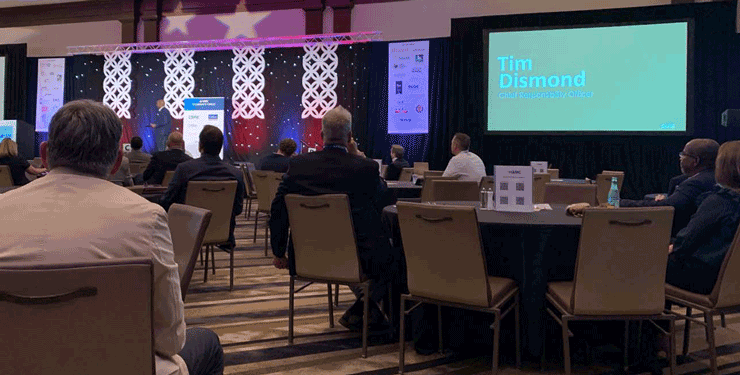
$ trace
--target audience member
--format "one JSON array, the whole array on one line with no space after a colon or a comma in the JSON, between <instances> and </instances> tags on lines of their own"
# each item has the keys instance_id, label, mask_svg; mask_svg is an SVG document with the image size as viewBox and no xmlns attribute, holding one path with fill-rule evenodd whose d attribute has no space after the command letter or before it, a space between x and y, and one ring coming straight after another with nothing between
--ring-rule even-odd
<instances>
[{"instance_id":1,"label":"audience member","mask_svg":"<svg viewBox=\"0 0 740 375\"><path fill-rule=\"evenodd\" d=\"M223 353L217 334L202 328L186 329L179 282L178 267L175 262L166 212L159 206L126 189L107 181L105 177L118 168L122 155L119 145L122 131L121 122L113 111L101 103L81 100L67 103L52 118L49 127L49 141L41 144L41 156L50 170L49 174L22 187L0 195L0 225L4 230L3 239L0 243L0 262L66 263L138 256L150 257L154 265L153 322L156 374L221 374L224 368ZM94 315L87 314L83 319L95 319Z\"/></svg>"},{"instance_id":2,"label":"audience member","mask_svg":"<svg viewBox=\"0 0 740 375\"><path fill-rule=\"evenodd\" d=\"M179 164L193 158L184 153L184 142L182 134L178 132L173 132L168 136L167 143L167 150L154 153L146 169L143 173L143 179L146 183L151 184L158 185L162 183L164 176L167 171L174 171Z\"/></svg>"},{"instance_id":3,"label":"audience member","mask_svg":"<svg viewBox=\"0 0 740 375\"><path fill-rule=\"evenodd\" d=\"M154 117L150 126L153 130L155 138L156 150L159 151L164 151L165 149L168 136L172 130L172 118L169 111L166 107L164 100L160 99L156 101L157 110L154 114Z\"/></svg>"},{"instance_id":4,"label":"audience member","mask_svg":"<svg viewBox=\"0 0 740 375\"><path fill-rule=\"evenodd\" d=\"M280 141L278 151L270 155L266 156L261 160L259 170L273 171L283 173L287 172L290 158L296 150L297 146L296 142L289 138L287 138Z\"/></svg>"},{"instance_id":5,"label":"audience member","mask_svg":"<svg viewBox=\"0 0 740 375\"><path fill-rule=\"evenodd\" d=\"M676 185L667 197L658 199L634 200L622 199L619 205L623 207L670 206L675 207L672 235L674 235L688 224L692 214L697 210L698 203L697 198L704 193L712 190L715 184L715 161L719 147L716 141L709 139L694 139L687 143L679 155L680 168L685 178L681 176L675 177L670 182Z\"/></svg>"},{"instance_id":6,"label":"audience member","mask_svg":"<svg viewBox=\"0 0 740 375\"><path fill-rule=\"evenodd\" d=\"M379 177L379 166L375 161L350 152L348 147L352 139L351 125L352 119L351 114L345 109L339 106L326 113L322 120L322 136L324 144L323 150L296 156L290 160L290 166L281 183L272 204L269 224L275 267L282 269L289 267L291 274L295 273L292 245L288 245L289 225L285 198L287 194L317 195L324 194L348 194L362 269L373 281L369 298L376 302L381 300L387 290L387 285L397 274L398 263L394 259L387 238L382 235L378 202L382 195L381 186L385 186ZM363 305L360 290L353 290L358 298L340 320L341 324L350 329L361 330ZM375 326L384 322L383 317L375 303L369 306L371 313L368 325Z\"/></svg>"},{"instance_id":7,"label":"audience member","mask_svg":"<svg viewBox=\"0 0 740 375\"><path fill-rule=\"evenodd\" d=\"M234 232L235 224L235 217L242 212L245 192L245 184L242 172L238 169L222 160L219 156L223 143L223 132L213 125L205 125L199 136L199 149L201 157L180 163L177 167L167 190L162 198L161 204L167 210L172 203L184 203L187 189L188 182L192 180L237 180L237 189L234 201L231 219L228 250L232 250L235 246Z\"/></svg>"},{"instance_id":8,"label":"audience member","mask_svg":"<svg viewBox=\"0 0 740 375\"><path fill-rule=\"evenodd\" d=\"M46 171L44 168L37 168L31 165L29 162L18 155L18 150L17 143L9 138L4 138L0 144L0 165L7 165L9 167L14 185L18 186L27 184L29 181L25 174L37 175Z\"/></svg>"},{"instance_id":9,"label":"audience member","mask_svg":"<svg viewBox=\"0 0 740 375\"><path fill-rule=\"evenodd\" d=\"M679 231L670 251L666 279L668 283L698 294L710 294L718 276L719 270L740 223L740 141L731 141L723 144L719 149L715 173L716 181L720 186L719 190L708 195L702 202L686 226Z\"/></svg>"},{"instance_id":10,"label":"audience member","mask_svg":"<svg viewBox=\"0 0 740 375\"><path fill-rule=\"evenodd\" d=\"M132 150L124 155L129 159L131 164L140 164L144 165L150 163L151 155L140 150L142 149L143 143L142 138L135 136L131 138L130 143Z\"/></svg>"},{"instance_id":11,"label":"audience member","mask_svg":"<svg viewBox=\"0 0 740 375\"><path fill-rule=\"evenodd\" d=\"M114 174L109 177L109 180L115 183L119 183L123 186L133 186L133 180L130 171L130 161L126 156L122 156L122 160L119 168Z\"/></svg>"},{"instance_id":12,"label":"audience member","mask_svg":"<svg viewBox=\"0 0 740 375\"><path fill-rule=\"evenodd\" d=\"M456 133L453 137L451 144L451 151L454 156L449 162L443 174L444 177L458 177L459 180L480 182L481 178L486 176L485 166L482 160L475 154L469 151L470 141L470 137L463 133Z\"/></svg>"},{"instance_id":13,"label":"audience member","mask_svg":"<svg viewBox=\"0 0 740 375\"><path fill-rule=\"evenodd\" d=\"M399 178L402 170L411 166L405 158L404 160L405 152L403 147L396 144L391 146L390 154L392 161L387 167L385 174L385 179L389 181L397 181Z\"/></svg>"}]
</instances>

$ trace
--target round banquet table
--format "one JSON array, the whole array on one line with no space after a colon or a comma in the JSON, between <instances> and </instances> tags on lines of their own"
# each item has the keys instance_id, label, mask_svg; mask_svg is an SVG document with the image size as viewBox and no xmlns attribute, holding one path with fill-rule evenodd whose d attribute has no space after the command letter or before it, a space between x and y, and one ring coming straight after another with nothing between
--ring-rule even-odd
<instances>
[{"instance_id":1,"label":"round banquet table","mask_svg":"<svg viewBox=\"0 0 740 375\"><path fill-rule=\"evenodd\" d=\"M517 282L520 291L522 348L523 358L532 361L539 361L544 346L543 325L547 317L545 313L545 296L548 281L571 280L573 275L582 219L565 214L566 205L553 204L552 209L526 213L477 210L481 236L486 257L487 267L489 275L512 278ZM394 247L403 255L396 205L384 207L382 215L383 224L391 237ZM436 202L436 204L450 205L479 206L479 202ZM403 257L403 272L405 272L405 257Z\"/></svg>"}]
</instances>

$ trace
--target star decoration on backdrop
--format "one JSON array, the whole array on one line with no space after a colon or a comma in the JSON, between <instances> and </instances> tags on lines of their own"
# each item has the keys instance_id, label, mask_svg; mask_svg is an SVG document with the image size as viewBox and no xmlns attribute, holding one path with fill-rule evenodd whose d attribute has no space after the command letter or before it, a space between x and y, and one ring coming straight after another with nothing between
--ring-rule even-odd
<instances>
[{"instance_id":1,"label":"star decoration on backdrop","mask_svg":"<svg viewBox=\"0 0 740 375\"><path fill-rule=\"evenodd\" d=\"M237 13L214 17L219 21L229 28L224 38L226 39L253 38L257 37L255 26L271 13L269 12L239 12Z\"/></svg>"},{"instance_id":2,"label":"star decoration on backdrop","mask_svg":"<svg viewBox=\"0 0 740 375\"><path fill-rule=\"evenodd\" d=\"M167 34L171 34L176 31L180 31L183 35L189 35L187 23L195 17L195 15L182 14L183 6L181 0L176 7L173 12L174 15L166 16L165 19L167 22L167 26L165 32Z\"/></svg>"}]
</instances>

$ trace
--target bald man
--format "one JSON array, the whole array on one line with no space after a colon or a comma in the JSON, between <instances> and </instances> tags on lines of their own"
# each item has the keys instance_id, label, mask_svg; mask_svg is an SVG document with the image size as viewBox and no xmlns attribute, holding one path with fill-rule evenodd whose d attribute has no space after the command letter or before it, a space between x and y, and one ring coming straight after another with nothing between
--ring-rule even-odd
<instances>
[{"instance_id":1,"label":"bald man","mask_svg":"<svg viewBox=\"0 0 740 375\"><path fill-rule=\"evenodd\" d=\"M668 196L661 196L656 199L638 200L632 200L624 199L620 201L620 207L672 206L675 210L672 232L672 236L687 225L691 217L697 209L697 198L704 193L712 190L715 185L714 167L719 147L718 143L711 139L695 139L688 142L679 154L679 159L682 175L671 180L672 186Z\"/></svg>"}]
</instances>

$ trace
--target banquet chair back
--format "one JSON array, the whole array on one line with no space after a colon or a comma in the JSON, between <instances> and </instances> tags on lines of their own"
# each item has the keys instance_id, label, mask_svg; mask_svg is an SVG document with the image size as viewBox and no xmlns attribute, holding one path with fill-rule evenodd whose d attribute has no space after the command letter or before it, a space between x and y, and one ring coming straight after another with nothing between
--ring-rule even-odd
<instances>
[{"instance_id":1,"label":"banquet chair back","mask_svg":"<svg viewBox=\"0 0 740 375\"><path fill-rule=\"evenodd\" d=\"M404 252L406 257L408 281L408 290L411 295L488 308L491 304L491 295L487 276L486 261L483 251L475 207L435 206L405 202L397 202L398 216Z\"/></svg>"},{"instance_id":2,"label":"banquet chair back","mask_svg":"<svg viewBox=\"0 0 740 375\"><path fill-rule=\"evenodd\" d=\"M254 182L252 176L252 171L249 170L248 166L244 165L241 165L241 168L243 175L244 180L246 184L246 190L247 196L255 196L256 198L256 190L254 184Z\"/></svg>"},{"instance_id":3,"label":"banquet chair back","mask_svg":"<svg viewBox=\"0 0 740 375\"><path fill-rule=\"evenodd\" d=\"M0 165L0 187L10 187L14 186L14 185L11 173L9 166L5 165Z\"/></svg>"},{"instance_id":4,"label":"banquet chair back","mask_svg":"<svg viewBox=\"0 0 740 375\"><path fill-rule=\"evenodd\" d=\"M607 198L609 191L611 187L611 183L612 177L617 177L618 189L621 191L624 178L624 172L620 171L608 171L604 170L601 174L598 174L596 178L597 194L597 203L603 204L607 203Z\"/></svg>"},{"instance_id":5,"label":"banquet chair back","mask_svg":"<svg viewBox=\"0 0 740 375\"><path fill-rule=\"evenodd\" d=\"M533 188L532 192L533 196L532 199L534 204L544 203L545 185L550 182L551 178L550 174L545 173L541 174L534 173L533 176Z\"/></svg>"},{"instance_id":6,"label":"banquet chair back","mask_svg":"<svg viewBox=\"0 0 740 375\"><path fill-rule=\"evenodd\" d=\"M588 184L577 184L550 182L545 184L544 203L553 204L569 204L586 202L593 206L597 206L596 193L597 189L596 185Z\"/></svg>"},{"instance_id":7,"label":"banquet chair back","mask_svg":"<svg viewBox=\"0 0 740 375\"><path fill-rule=\"evenodd\" d=\"M175 203L171 205L168 211L168 221L173 245L173 249L180 277L180 282L182 298L184 301L191 280L198 255L204 240L206 231L212 215L210 211L202 208Z\"/></svg>"},{"instance_id":8,"label":"banquet chair back","mask_svg":"<svg viewBox=\"0 0 740 375\"><path fill-rule=\"evenodd\" d=\"M220 244L227 243L229 238L230 225L237 185L237 180L226 180L224 181L189 181L186 192L185 203L187 205L202 208L211 211L212 215L210 222L203 241L204 245Z\"/></svg>"},{"instance_id":9,"label":"banquet chair back","mask_svg":"<svg viewBox=\"0 0 740 375\"><path fill-rule=\"evenodd\" d=\"M279 185L282 180L283 173L268 171L253 171L252 174L254 184L257 195L258 205L258 211L269 213L273 201Z\"/></svg>"},{"instance_id":10,"label":"banquet chair back","mask_svg":"<svg viewBox=\"0 0 740 375\"><path fill-rule=\"evenodd\" d=\"M421 192L421 202L429 202L433 200L433 192L432 187L433 181L441 181L445 180L449 181L458 180L459 176L446 177L440 176L430 176L427 178L425 178L423 184Z\"/></svg>"},{"instance_id":11,"label":"banquet chair back","mask_svg":"<svg viewBox=\"0 0 740 375\"><path fill-rule=\"evenodd\" d=\"M661 314L664 308L665 292L665 276L673 215L674 211L673 207L655 207L651 208L619 209L597 208L585 209L576 263L573 292L571 297L573 313L584 315L640 315Z\"/></svg>"},{"instance_id":12,"label":"banquet chair back","mask_svg":"<svg viewBox=\"0 0 740 375\"><path fill-rule=\"evenodd\" d=\"M722 308L732 306L740 306L740 293L736 292L740 289L740 229L738 229L735 234L733 241L725 256L724 260L721 266L715 285L709 298L714 304L716 308Z\"/></svg>"},{"instance_id":13,"label":"banquet chair back","mask_svg":"<svg viewBox=\"0 0 740 375\"><path fill-rule=\"evenodd\" d=\"M161 184L163 186L168 186L172 179L173 179L175 171L166 171L162 181Z\"/></svg>"},{"instance_id":14,"label":"banquet chair back","mask_svg":"<svg viewBox=\"0 0 740 375\"><path fill-rule=\"evenodd\" d=\"M548 168L547 172L551 177L551 179L558 179L559 177L559 169Z\"/></svg>"},{"instance_id":15,"label":"banquet chair back","mask_svg":"<svg viewBox=\"0 0 740 375\"><path fill-rule=\"evenodd\" d=\"M404 182L408 182L412 181L412 176L414 172L414 168L403 168L400 173L398 181Z\"/></svg>"},{"instance_id":16,"label":"banquet chair back","mask_svg":"<svg viewBox=\"0 0 740 375\"><path fill-rule=\"evenodd\" d=\"M429 170L429 163L427 162L415 162L413 165L414 172L412 173L419 175L424 175L424 172Z\"/></svg>"},{"instance_id":17,"label":"banquet chair back","mask_svg":"<svg viewBox=\"0 0 740 375\"><path fill-rule=\"evenodd\" d=\"M479 184L474 181L439 180L434 178L433 180L429 181L431 187L432 195L431 201L477 201L480 199Z\"/></svg>"},{"instance_id":18,"label":"banquet chair back","mask_svg":"<svg viewBox=\"0 0 740 375\"><path fill-rule=\"evenodd\" d=\"M429 177L439 177L443 175L444 171L432 170L428 170L423 172L423 176L425 179Z\"/></svg>"},{"instance_id":19,"label":"banquet chair back","mask_svg":"<svg viewBox=\"0 0 740 375\"><path fill-rule=\"evenodd\" d=\"M153 267L149 258L126 258L67 264L29 264L0 266L0 317L4 328L0 330L0 340L4 343L3 358L0 362L0 373L7 374L73 375L82 374L154 374L153 302Z\"/></svg>"},{"instance_id":20,"label":"banquet chair back","mask_svg":"<svg viewBox=\"0 0 740 375\"><path fill-rule=\"evenodd\" d=\"M129 165L130 173L133 177L134 176L145 171L148 165L148 163L130 163Z\"/></svg>"}]
</instances>

